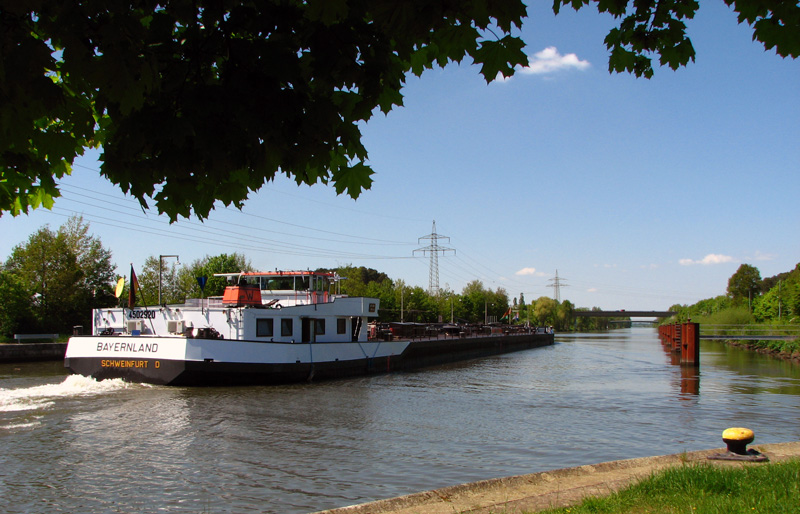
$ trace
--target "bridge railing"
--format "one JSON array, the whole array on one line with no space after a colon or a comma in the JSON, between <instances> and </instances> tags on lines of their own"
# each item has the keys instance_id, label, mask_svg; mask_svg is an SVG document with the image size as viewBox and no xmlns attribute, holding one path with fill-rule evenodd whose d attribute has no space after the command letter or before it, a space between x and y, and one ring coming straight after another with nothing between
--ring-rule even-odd
<instances>
[{"instance_id":1,"label":"bridge railing","mask_svg":"<svg viewBox=\"0 0 800 514\"><path fill-rule=\"evenodd\" d=\"M748 337L754 339L761 337L787 336L794 337L800 337L800 325L766 325L750 324L746 325L726 324L700 324L700 336L729 336Z\"/></svg>"},{"instance_id":2,"label":"bridge railing","mask_svg":"<svg viewBox=\"0 0 800 514\"><path fill-rule=\"evenodd\" d=\"M617 317L630 318L635 317L658 318L668 318L675 315L677 312L669 311L650 311L628 310L606 311L595 311L575 310L573 313L575 317Z\"/></svg>"}]
</instances>

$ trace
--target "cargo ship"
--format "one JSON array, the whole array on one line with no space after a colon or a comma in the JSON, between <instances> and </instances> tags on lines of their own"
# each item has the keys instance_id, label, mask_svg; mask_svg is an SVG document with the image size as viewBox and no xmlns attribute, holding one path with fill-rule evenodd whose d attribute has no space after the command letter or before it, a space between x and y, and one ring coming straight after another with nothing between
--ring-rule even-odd
<instances>
[{"instance_id":1,"label":"cargo ship","mask_svg":"<svg viewBox=\"0 0 800 514\"><path fill-rule=\"evenodd\" d=\"M414 369L553 344L554 336L551 330L531 327L429 327L420 334L403 334L397 327L379 331L376 322L380 299L334 294L330 288L339 278L335 273L302 271L221 273L230 281L222 297L187 300L185 304L94 309L91 334L71 336L66 349L65 365L71 372L99 379L120 378L132 382L162 385L198 386L275 384L333 379Z\"/></svg>"}]
</instances>

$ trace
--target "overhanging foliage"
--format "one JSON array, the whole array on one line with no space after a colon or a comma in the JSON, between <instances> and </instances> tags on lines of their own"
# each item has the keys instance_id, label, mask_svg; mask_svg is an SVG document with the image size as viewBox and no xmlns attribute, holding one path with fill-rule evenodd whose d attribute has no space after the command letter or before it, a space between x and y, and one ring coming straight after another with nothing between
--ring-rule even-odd
<instances>
[{"instance_id":1,"label":"overhanging foliage","mask_svg":"<svg viewBox=\"0 0 800 514\"><path fill-rule=\"evenodd\" d=\"M110 2L105 0L0 0L0 212L23 213L40 206L51 207L59 194L57 184L87 147L103 147L101 174L146 205L151 201L174 221L180 216L206 218L217 202L240 207L250 194L281 173L301 184L325 183L356 199L373 180L358 125L378 111L385 113L402 104L402 89L406 75L470 57L487 81L527 63L523 41L512 32L520 27L527 10L521 0L266 0L255 2L236 0L137 0ZM598 10L621 19L605 40L610 52L609 69L651 77L653 55L673 69L695 59L684 21L693 17L700 4L695 0L554 0L554 11L567 4L577 9L594 2ZM800 55L800 8L794 0L725 0L754 31L754 37L783 56Z\"/></svg>"}]
</instances>

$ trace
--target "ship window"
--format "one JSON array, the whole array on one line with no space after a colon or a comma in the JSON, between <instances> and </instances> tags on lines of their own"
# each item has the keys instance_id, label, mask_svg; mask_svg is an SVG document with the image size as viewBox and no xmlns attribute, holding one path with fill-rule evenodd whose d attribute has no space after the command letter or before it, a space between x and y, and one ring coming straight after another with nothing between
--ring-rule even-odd
<instances>
[{"instance_id":1,"label":"ship window","mask_svg":"<svg viewBox=\"0 0 800 514\"><path fill-rule=\"evenodd\" d=\"M281 336L293 336L293 318L281 318Z\"/></svg>"},{"instance_id":2,"label":"ship window","mask_svg":"<svg viewBox=\"0 0 800 514\"><path fill-rule=\"evenodd\" d=\"M315 325L314 326L314 330L316 335L321 335L325 334L325 319L315 319L314 321Z\"/></svg>"},{"instance_id":3,"label":"ship window","mask_svg":"<svg viewBox=\"0 0 800 514\"><path fill-rule=\"evenodd\" d=\"M294 290L294 283L292 278L283 277L285 278L270 279L267 283L266 289L271 290Z\"/></svg>"},{"instance_id":4,"label":"ship window","mask_svg":"<svg viewBox=\"0 0 800 514\"><path fill-rule=\"evenodd\" d=\"M261 319L257 319L256 326L256 337L273 337L273 318L263 318Z\"/></svg>"},{"instance_id":5,"label":"ship window","mask_svg":"<svg viewBox=\"0 0 800 514\"><path fill-rule=\"evenodd\" d=\"M337 320L337 334L345 334L346 332L346 319L344 318L340 318L338 319Z\"/></svg>"}]
</instances>

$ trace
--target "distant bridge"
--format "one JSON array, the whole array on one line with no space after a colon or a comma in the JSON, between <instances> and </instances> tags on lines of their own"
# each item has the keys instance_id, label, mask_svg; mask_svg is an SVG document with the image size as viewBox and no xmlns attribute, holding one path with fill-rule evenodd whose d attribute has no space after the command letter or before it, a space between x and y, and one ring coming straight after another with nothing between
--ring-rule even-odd
<instances>
[{"instance_id":1,"label":"distant bridge","mask_svg":"<svg viewBox=\"0 0 800 514\"><path fill-rule=\"evenodd\" d=\"M617 311L574 311L573 314L577 317L628 317L632 318L637 317L660 318L668 318L678 313L669 311L635 311L619 310Z\"/></svg>"}]
</instances>

